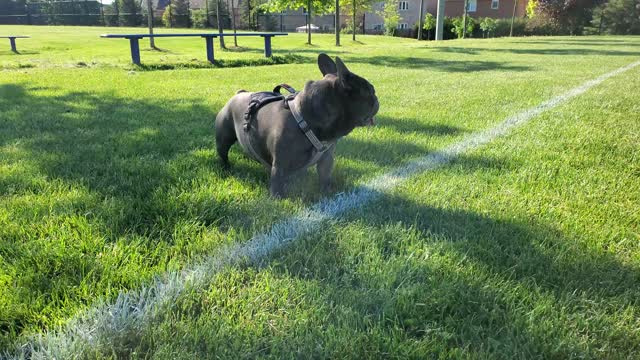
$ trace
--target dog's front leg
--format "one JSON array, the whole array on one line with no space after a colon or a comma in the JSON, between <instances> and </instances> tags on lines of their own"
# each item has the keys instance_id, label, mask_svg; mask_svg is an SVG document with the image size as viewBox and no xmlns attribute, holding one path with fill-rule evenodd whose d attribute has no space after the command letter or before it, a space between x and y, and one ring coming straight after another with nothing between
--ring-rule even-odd
<instances>
[{"instance_id":1,"label":"dog's front leg","mask_svg":"<svg viewBox=\"0 0 640 360\"><path fill-rule=\"evenodd\" d=\"M332 185L332 174L334 163L334 152L335 146L325 152L325 154L320 158L317 164L317 170L319 178L320 186L322 192L327 193L331 191Z\"/></svg>"},{"instance_id":2,"label":"dog's front leg","mask_svg":"<svg viewBox=\"0 0 640 360\"><path fill-rule=\"evenodd\" d=\"M278 198L283 198L285 195L285 189L287 181L287 174L280 168L276 166L272 166L271 170L270 189L271 196Z\"/></svg>"}]
</instances>

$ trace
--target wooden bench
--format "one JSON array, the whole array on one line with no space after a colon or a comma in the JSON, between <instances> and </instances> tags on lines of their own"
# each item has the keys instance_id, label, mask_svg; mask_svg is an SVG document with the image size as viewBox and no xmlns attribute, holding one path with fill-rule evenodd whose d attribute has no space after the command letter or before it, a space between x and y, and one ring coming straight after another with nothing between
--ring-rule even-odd
<instances>
[{"instance_id":1,"label":"wooden bench","mask_svg":"<svg viewBox=\"0 0 640 360\"><path fill-rule=\"evenodd\" d=\"M271 38L275 36L285 36L289 34L285 33L239 33L235 35L231 33L194 33L190 34L116 34L104 34L100 36L103 38L124 38L129 40L130 44L131 58L133 63L140 66L140 60L139 39L152 37L156 38L163 37L201 37L205 39L207 58L209 62L213 63L215 59L214 58L213 39L216 38L226 36L242 36L246 37L251 36L255 37L259 36L264 38L264 51L265 57L272 57Z\"/></svg>"},{"instance_id":2,"label":"wooden bench","mask_svg":"<svg viewBox=\"0 0 640 360\"><path fill-rule=\"evenodd\" d=\"M18 53L16 46L15 39L20 38L31 38L28 36L0 36L0 38L8 38L10 42L11 48L11 49L14 53Z\"/></svg>"}]
</instances>

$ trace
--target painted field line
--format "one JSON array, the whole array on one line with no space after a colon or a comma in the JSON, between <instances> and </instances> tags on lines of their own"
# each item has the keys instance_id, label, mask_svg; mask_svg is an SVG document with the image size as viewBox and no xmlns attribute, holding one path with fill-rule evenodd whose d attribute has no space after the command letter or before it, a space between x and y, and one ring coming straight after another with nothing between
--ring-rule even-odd
<instances>
[{"instance_id":1,"label":"painted field line","mask_svg":"<svg viewBox=\"0 0 640 360\"><path fill-rule=\"evenodd\" d=\"M275 224L268 232L256 235L249 241L224 248L204 261L179 272L170 272L140 290L121 293L113 303L101 303L70 321L62 331L46 333L36 336L18 351L16 358L71 358L96 351L111 353L115 349L125 349L137 341L144 329L159 323L181 293L202 290L213 276L223 268L241 263L257 263L305 235L319 228L323 222L337 218L346 212L363 206L378 198L385 192L392 190L414 175L438 168L464 153L488 143L542 113L558 106L612 77L640 65L639 60L589 81L560 95L506 119L494 128L473 134L442 150L412 161L401 167L352 190L321 201L302 211L297 215Z\"/></svg>"}]
</instances>

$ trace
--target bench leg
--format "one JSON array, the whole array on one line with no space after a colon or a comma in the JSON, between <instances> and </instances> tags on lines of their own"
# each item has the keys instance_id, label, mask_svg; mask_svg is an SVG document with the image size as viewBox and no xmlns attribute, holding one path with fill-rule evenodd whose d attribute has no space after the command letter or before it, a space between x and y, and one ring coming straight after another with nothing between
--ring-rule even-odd
<instances>
[{"instance_id":1,"label":"bench leg","mask_svg":"<svg viewBox=\"0 0 640 360\"><path fill-rule=\"evenodd\" d=\"M10 43L11 47L11 49L14 53L18 53L16 46L15 39L16 38L9 38Z\"/></svg>"},{"instance_id":2,"label":"bench leg","mask_svg":"<svg viewBox=\"0 0 640 360\"><path fill-rule=\"evenodd\" d=\"M130 47L132 63L137 65L141 65L140 61L139 40L138 38L130 38Z\"/></svg>"},{"instance_id":3,"label":"bench leg","mask_svg":"<svg viewBox=\"0 0 640 360\"><path fill-rule=\"evenodd\" d=\"M271 36L264 36L264 40L265 46L264 51L265 57L269 58L270 57L272 56L271 39Z\"/></svg>"},{"instance_id":4,"label":"bench leg","mask_svg":"<svg viewBox=\"0 0 640 360\"><path fill-rule=\"evenodd\" d=\"M214 57L213 38L211 37L205 37L206 46L207 58L208 61L213 64L214 62Z\"/></svg>"}]
</instances>

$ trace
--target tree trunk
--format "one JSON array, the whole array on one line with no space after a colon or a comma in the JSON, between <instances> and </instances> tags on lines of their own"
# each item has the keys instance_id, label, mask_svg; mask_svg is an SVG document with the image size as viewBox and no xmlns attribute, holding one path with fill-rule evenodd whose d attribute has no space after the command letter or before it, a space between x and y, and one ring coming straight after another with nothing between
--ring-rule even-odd
<instances>
[{"instance_id":1,"label":"tree trunk","mask_svg":"<svg viewBox=\"0 0 640 360\"><path fill-rule=\"evenodd\" d=\"M148 23L149 35L153 35L153 12L152 0L147 0L148 19ZM149 37L150 47L152 49L156 49L154 38L155 37L151 36Z\"/></svg>"},{"instance_id":2,"label":"tree trunk","mask_svg":"<svg viewBox=\"0 0 640 360\"><path fill-rule=\"evenodd\" d=\"M510 29L510 33L509 36L512 37L513 35L513 30L515 15L518 1L516 0L514 2L514 4L512 16Z\"/></svg>"},{"instance_id":3,"label":"tree trunk","mask_svg":"<svg viewBox=\"0 0 640 360\"><path fill-rule=\"evenodd\" d=\"M307 19L307 26L308 40L308 44L311 45L311 24L312 4L312 0L308 0Z\"/></svg>"},{"instance_id":4,"label":"tree trunk","mask_svg":"<svg viewBox=\"0 0 640 360\"><path fill-rule=\"evenodd\" d=\"M340 46L340 4L339 0L335 0L335 28L336 46Z\"/></svg>"},{"instance_id":5,"label":"tree trunk","mask_svg":"<svg viewBox=\"0 0 640 360\"><path fill-rule=\"evenodd\" d=\"M467 22L468 4L468 0L465 0L464 3L463 23L463 29L462 36L463 40L466 36L467 26Z\"/></svg>"},{"instance_id":6,"label":"tree trunk","mask_svg":"<svg viewBox=\"0 0 640 360\"><path fill-rule=\"evenodd\" d=\"M238 47L237 40L237 33L236 24L235 13L234 0L231 0L231 9L232 23L234 35L234 46L237 47Z\"/></svg>"},{"instance_id":7,"label":"tree trunk","mask_svg":"<svg viewBox=\"0 0 640 360\"><path fill-rule=\"evenodd\" d=\"M357 9L356 4L356 0L352 0L352 7L353 15L352 13L353 27L353 31L352 40L355 41L356 41L356 15ZM363 25L364 27L364 24Z\"/></svg>"},{"instance_id":8,"label":"tree trunk","mask_svg":"<svg viewBox=\"0 0 640 360\"><path fill-rule=\"evenodd\" d=\"M223 28L221 20L220 3L221 0L216 0L216 9L217 17L218 33L223 34ZM226 49L224 38L225 37L221 36L219 38L220 46L222 49Z\"/></svg>"}]
</instances>

